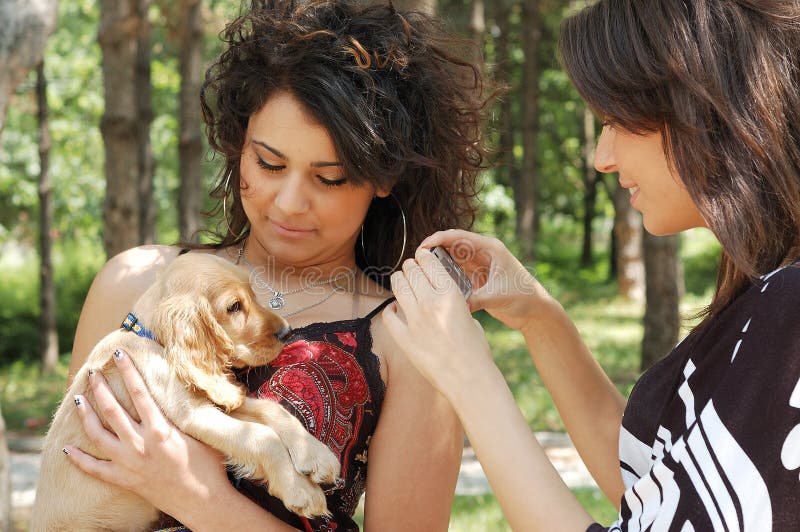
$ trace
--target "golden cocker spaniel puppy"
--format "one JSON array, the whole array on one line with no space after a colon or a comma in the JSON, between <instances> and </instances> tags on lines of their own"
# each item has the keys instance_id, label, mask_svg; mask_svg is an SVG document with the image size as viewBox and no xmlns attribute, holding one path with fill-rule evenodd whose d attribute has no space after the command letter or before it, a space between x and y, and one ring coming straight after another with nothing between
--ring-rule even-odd
<instances>
[{"instance_id":1,"label":"golden cocker spaniel puppy","mask_svg":"<svg viewBox=\"0 0 800 532\"><path fill-rule=\"evenodd\" d=\"M132 359L153 397L167 418L182 431L222 452L240 476L266 481L269 492L280 499L294 512L309 517L327 513L326 499L319 485L333 483L338 478L340 464L329 448L311 435L298 420L276 402L249 398L244 387L235 380L232 369L266 364L278 355L283 344L279 339L289 330L285 320L257 304L246 274L225 260L203 252L178 256L136 303L126 322L130 330L121 329L106 336L93 349L58 410L44 442L40 478L32 519L32 531L81 530L145 530L159 518L159 511L137 494L88 476L68 461L61 451L65 444L73 444L97 458L106 458L84 432L72 398L79 393L96 409L96 405L88 380L88 371L101 371L120 403L135 420L140 420L112 358L115 349L123 349Z\"/></svg>"}]
</instances>

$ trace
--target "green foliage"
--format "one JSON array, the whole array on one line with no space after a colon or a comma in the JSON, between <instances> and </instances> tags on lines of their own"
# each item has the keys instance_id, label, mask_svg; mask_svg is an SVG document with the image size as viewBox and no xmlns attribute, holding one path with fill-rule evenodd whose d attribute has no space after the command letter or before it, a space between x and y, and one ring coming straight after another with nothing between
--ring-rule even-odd
<instances>
[{"instance_id":1,"label":"green foliage","mask_svg":"<svg viewBox=\"0 0 800 532\"><path fill-rule=\"evenodd\" d=\"M22 360L18 360L7 366L0 366L0 406L9 431L34 431L40 434L44 434L51 418L64 394L69 363L69 357L62 357L54 373L42 377L39 363Z\"/></svg>"},{"instance_id":2,"label":"green foliage","mask_svg":"<svg viewBox=\"0 0 800 532\"><path fill-rule=\"evenodd\" d=\"M96 3L86 0L78 0L70 2L61 2L58 24L45 52L45 72L48 82L49 117L52 142L50 157L50 176L54 189L55 217L53 229L54 238L77 238L98 239L101 231L99 223L104 186L103 172L102 145L97 125L103 106L99 47L95 43L98 13ZM0 242L9 237L22 241L32 241L37 227L29 222L38 218L38 201L36 190L39 168L35 97L33 93L36 73L31 73L27 82L20 86L9 110L6 127L0 141L0 200L6 207L0 220Z\"/></svg>"},{"instance_id":3,"label":"green foliage","mask_svg":"<svg viewBox=\"0 0 800 532\"><path fill-rule=\"evenodd\" d=\"M572 489L573 493L590 515L596 522L605 526L611 525L618 517L618 512L601 491L597 489L587 488Z\"/></svg>"},{"instance_id":4,"label":"green foliage","mask_svg":"<svg viewBox=\"0 0 800 532\"><path fill-rule=\"evenodd\" d=\"M0 308L0 329L4 332L0 337L0 366L19 360L30 363L39 359L40 339L38 326L39 314L39 268L37 258L22 255L19 262L13 263L8 259L0 262L0 268L4 281L0 286L0 298L4 303ZM67 242L57 248L54 257L57 311L56 316L60 352L65 353L71 350L80 311L92 280L102 264L103 251L99 244L93 245L86 243L77 246L72 242ZM17 256L18 252L14 251L12 255Z\"/></svg>"},{"instance_id":5,"label":"green foliage","mask_svg":"<svg viewBox=\"0 0 800 532\"><path fill-rule=\"evenodd\" d=\"M708 297L715 284L721 249L719 243L711 232L706 229L695 229L682 235L681 257L684 270L684 276L686 292L691 295Z\"/></svg>"}]
</instances>

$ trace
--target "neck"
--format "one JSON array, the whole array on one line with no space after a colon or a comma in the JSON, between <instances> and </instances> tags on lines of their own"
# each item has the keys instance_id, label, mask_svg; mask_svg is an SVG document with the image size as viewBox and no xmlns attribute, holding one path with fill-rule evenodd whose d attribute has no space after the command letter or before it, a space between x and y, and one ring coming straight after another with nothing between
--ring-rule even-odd
<instances>
[{"instance_id":1,"label":"neck","mask_svg":"<svg viewBox=\"0 0 800 532\"><path fill-rule=\"evenodd\" d=\"M288 288L300 285L328 280L340 276L351 275L356 269L355 253L351 252L317 261L310 261L306 263L284 263L274 257L256 241L247 240L236 252L237 256L241 250L242 263L250 266L277 288L284 290Z\"/></svg>"}]
</instances>

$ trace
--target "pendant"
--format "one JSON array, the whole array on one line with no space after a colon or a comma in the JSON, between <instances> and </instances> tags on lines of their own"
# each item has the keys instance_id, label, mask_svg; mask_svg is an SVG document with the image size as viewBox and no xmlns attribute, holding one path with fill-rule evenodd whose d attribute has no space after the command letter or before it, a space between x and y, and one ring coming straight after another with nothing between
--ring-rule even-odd
<instances>
[{"instance_id":1,"label":"pendant","mask_svg":"<svg viewBox=\"0 0 800 532\"><path fill-rule=\"evenodd\" d=\"M270 309L275 310L279 310L285 306L285 300L280 293L275 293L274 297L269 301L269 305Z\"/></svg>"}]
</instances>

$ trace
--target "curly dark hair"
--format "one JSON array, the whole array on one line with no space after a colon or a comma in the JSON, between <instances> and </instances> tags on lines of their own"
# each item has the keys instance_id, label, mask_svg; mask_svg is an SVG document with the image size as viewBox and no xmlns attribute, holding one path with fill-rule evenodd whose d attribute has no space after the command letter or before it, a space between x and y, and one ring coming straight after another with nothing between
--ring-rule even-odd
<instances>
[{"instance_id":1,"label":"curly dark hair","mask_svg":"<svg viewBox=\"0 0 800 532\"><path fill-rule=\"evenodd\" d=\"M212 247L226 247L245 239L250 228L239 198L239 164L249 118L277 91L289 91L330 134L349 180L357 184L371 183L378 188L391 189L395 198L375 198L364 220L364 250L358 242L355 257L364 271L391 270L400 255L403 239L403 222L396 202L403 206L407 223L407 243L403 258L410 257L421 240L433 232L452 227L469 228L475 220L476 179L488 159L482 131L488 108L481 68L466 57L477 57L471 42L451 37L436 18L417 12L401 13L389 2L364 6L349 0L314 0L306 2L256 1L220 33L227 47L207 71L201 93L201 106L211 147L226 161L211 197L228 199L229 211ZM372 275L374 279L386 286L387 275ZM221 203L209 214L219 214Z\"/></svg>"},{"instance_id":2,"label":"curly dark hair","mask_svg":"<svg viewBox=\"0 0 800 532\"><path fill-rule=\"evenodd\" d=\"M757 277L800 258L800 2L780 0L705 1L665 0L653 1L601 0L562 22L560 50L565 69L584 99L610 124L635 133L660 132L668 155L697 207L723 248L716 293L704 314L707 319L719 313Z\"/></svg>"}]
</instances>

